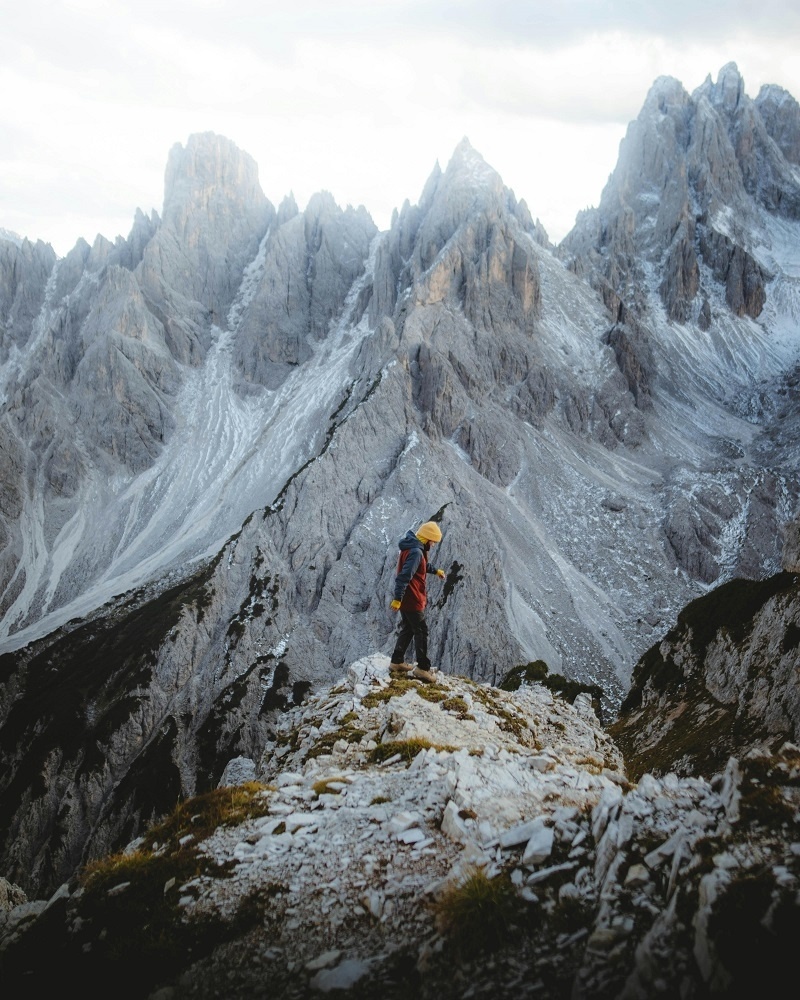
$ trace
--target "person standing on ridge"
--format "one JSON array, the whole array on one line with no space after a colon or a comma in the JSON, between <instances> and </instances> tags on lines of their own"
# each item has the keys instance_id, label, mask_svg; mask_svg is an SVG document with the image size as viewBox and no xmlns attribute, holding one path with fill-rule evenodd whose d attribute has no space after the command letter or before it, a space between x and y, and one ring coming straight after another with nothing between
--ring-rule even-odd
<instances>
[{"instance_id":1,"label":"person standing on ridge","mask_svg":"<svg viewBox=\"0 0 800 1000\"><path fill-rule=\"evenodd\" d=\"M407 673L411 677L430 684L435 680L428 653L428 627L424 612L427 604L426 581L427 574L434 574L443 579L446 572L428 563L427 558L431 545L441 541L442 535L440 528L434 521L424 522L416 531L409 530L399 542L399 553L391 610L400 612L401 618L395 646L391 657L390 672L397 674ZM416 669L404 661L406 651L413 638L417 659Z\"/></svg>"}]
</instances>

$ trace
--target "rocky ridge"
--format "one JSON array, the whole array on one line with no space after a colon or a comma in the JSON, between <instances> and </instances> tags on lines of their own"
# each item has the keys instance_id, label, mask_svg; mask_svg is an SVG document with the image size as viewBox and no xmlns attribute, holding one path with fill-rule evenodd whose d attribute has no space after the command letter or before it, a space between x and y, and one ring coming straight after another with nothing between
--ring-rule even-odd
<instances>
[{"instance_id":1,"label":"rocky ridge","mask_svg":"<svg viewBox=\"0 0 800 1000\"><path fill-rule=\"evenodd\" d=\"M232 759L220 784L251 789L257 815L194 842L190 821L160 841L158 831L128 846L126 856L142 856L141 865L108 872L101 891L71 882L46 901L24 902L6 885L8 902L0 916L0 969L9 985L45 986L51 973L38 961L43 947L59 960L58 974L79 976L84 996L104 996L112 979L124 997L235 997L386 996L609 998L744 996L754 987L780 983L789 970L800 880L800 749L787 742L775 754L730 757L721 773L709 776L645 775L630 784L619 751L600 725L587 693L568 703L539 683L509 692L450 675L429 686L389 676L387 657L374 655L352 664L345 679L283 716L261 760ZM152 906L171 910L166 937L204 921L218 930L204 949L142 964L147 933L119 926L118 906L139 906L149 866L157 883ZM168 876L189 844L206 860L205 872L186 881ZM469 905L476 887L494 886L497 894Z\"/></svg>"},{"instance_id":2,"label":"rocky ridge","mask_svg":"<svg viewBox=\"0 0 800 1000\"><path fill-rule=\"evenodd\" d=\"M723 768L730 755L772 755L785 740L800 744L800 679L798 601L800 594L797 572L785 572L761 581L733 580L693 602L682 611L675 626L638 663L618 719L609 729L626 754L630 774L635 776L646 770L659 774L666 768L683 775Z\"/></svg>"}]
</instances>

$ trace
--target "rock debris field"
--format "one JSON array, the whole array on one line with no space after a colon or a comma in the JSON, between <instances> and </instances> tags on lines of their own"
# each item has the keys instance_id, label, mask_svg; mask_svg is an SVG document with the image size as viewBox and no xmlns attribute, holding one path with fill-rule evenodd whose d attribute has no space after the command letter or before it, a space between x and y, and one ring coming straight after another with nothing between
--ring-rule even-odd
<instances>
[{"instance_id":1,"label":"rock debris field","mask_svg":"<svg viewBox=\"0 0 800 1000\"><path fill-rule=\"evenodd\" d=\"M538 683L509 692L448 675L429 685L390 677L388 657L374 654L351 665L345 679L283 716L261 761L232 759L220 785L264 782L267 814L236 827L221 827L200 846L219 866L234 865L230 878L200 877L181 887L184 914L232 917L244 899L266 892L270 897L267 915L238 938L221 946L153 994L159 1000L177 997L433 996L627 997L737 995L743 972L713 925L714 902L755 867L774 870L776 887L767 902L778 941L787 904L797 912L799 844L796 826L755 837L739 816L742 776L737 760L713 780L645 775L635 786L627 781L620 753L600 724L586 693L569 704ZM797 749L786 744L782 768L787 787L800 776ZM751 957L758 969L758 942Z\"/></svg>"}]
</instances>

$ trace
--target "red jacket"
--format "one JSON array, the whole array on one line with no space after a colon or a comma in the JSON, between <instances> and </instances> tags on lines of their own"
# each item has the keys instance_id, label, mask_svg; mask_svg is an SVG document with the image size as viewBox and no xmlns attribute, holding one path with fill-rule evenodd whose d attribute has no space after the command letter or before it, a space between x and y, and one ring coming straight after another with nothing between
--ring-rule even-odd
<instances>
[{"instance_id":1,"label":"red jacket","mask_svg":"<svg viewBox=\"0 0 800 1000\"><path fill-rule=\"evenodd\" d=\"M434 567L428 565L426 556L428 545L417 539L413 531L409 531L400 541L400 547L394 591L394 598L401 601L400 610L423 612L427 604L426 585L426 576L428 572L435 572Z\"/></svg>"}]
</instances>

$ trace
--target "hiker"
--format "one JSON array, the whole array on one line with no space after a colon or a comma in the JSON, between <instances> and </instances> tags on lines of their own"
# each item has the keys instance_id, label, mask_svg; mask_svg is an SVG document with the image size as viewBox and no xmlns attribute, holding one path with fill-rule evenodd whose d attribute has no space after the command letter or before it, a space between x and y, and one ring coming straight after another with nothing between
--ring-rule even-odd
<instances>
[{"instance_id":1,"label":"hiker","mask_svg":"<svg viewBox=\"0 0 800 1000\"><path fill-rule=\"evenodd\" d=\"M442 532L434 521L424 522L416 531L409 530L399 542L399 554L391 610L400 612L401 620L394 649L391 657L390 672L397 674L405 674L429 684L434 681L433 671L428 654L428 628L425 616L426 600L426 574L434 574L442 579L446 576L445 571L428 564L427 557L431 545L441 541ZM417 660L417 666L404 662L405 653L413 638Z\"/></svg>"}]
</instances>

